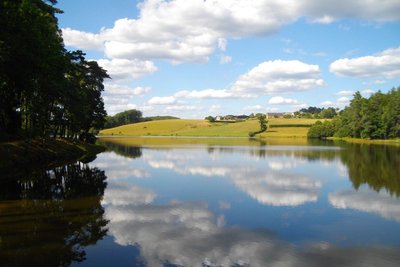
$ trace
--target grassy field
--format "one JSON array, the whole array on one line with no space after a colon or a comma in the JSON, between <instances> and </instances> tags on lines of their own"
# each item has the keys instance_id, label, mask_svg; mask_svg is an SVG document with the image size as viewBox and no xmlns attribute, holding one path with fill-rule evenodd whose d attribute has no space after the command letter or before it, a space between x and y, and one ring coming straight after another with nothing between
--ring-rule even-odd
<instances>
[{"instance_id":1,"label":"grassy field","mask_svg":"<svg viewBox=\"0 0 400 267\"><path fill-rule=\"evenodd\" d=\"M192 136L197 137L201 136L208 137L248 137L249 132L255 132L259 130L259 123L256 119L233 123L219 122L211 123L205 120L176 119L175 120L152 121L133 124L102 130L99 135L107 136L111 135L130 136ZM290 119L274 118L269 120L269 128L267 132L260 134L261 137L306 137L309 126L318 121L314 119Z\"/></svg>"}]
</instances>

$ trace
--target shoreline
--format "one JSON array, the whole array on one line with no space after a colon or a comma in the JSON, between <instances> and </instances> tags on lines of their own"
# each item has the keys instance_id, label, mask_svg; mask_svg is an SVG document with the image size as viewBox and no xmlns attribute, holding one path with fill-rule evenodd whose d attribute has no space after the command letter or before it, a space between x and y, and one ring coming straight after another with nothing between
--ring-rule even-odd
<instances>
[{"instance_id":1,"label":"shoreline","mask_svg":"<svg viewBox=\"0 0 400 267\"><path fill-rule=\"evenodd\" d=\"M400 139L367 139L355 138L347 137L343 138L333 137L328 137L325 139L333 141L342 141L352 144L350 143L362 144L366 144L371 145L369 144L376 145L395 145L400 146Z\"/></svg>"},{"instance_id":2,"label":"shoreline","mask_svg":"<svg viewBox=\"0 0 400 267\"><path fill-rule=\"evenodd\" d=\"M105 150L105 148L99 145L88 144L74 140L62 139L46 139L44 140L34 139L29 142L27 140L23 140L0 143L0 170L7 170L15 168L20 168L22 164L24 168L36 164L44 166L57 165L79 160L84 161L88 161L101 152Z\"/></svg>"}]
</instances>

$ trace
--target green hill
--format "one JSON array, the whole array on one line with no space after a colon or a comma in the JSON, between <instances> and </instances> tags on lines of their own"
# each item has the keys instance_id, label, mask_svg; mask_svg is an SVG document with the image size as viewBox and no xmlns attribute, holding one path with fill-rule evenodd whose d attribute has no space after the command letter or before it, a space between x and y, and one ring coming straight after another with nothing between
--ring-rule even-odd
<instances>
[{"instance_id":1,"label":"green hill","mask_svg":"<svg viewBox=\"0 0 400 267\"><path fill-rule=\"evenodd\" d=\"M248 137L248 133L260 130L259 129L259 124L257 119L253 119L239 122L217 122L211 123L205 120L175 119L170 120L153 121L130 124L100 131L100 135L143 136L184 136L233 137ZM260 134L261 137L306 137L309 126L317 121L314 119L269 119L269 127L267 132Z\"/></svg>"}]
</instances>

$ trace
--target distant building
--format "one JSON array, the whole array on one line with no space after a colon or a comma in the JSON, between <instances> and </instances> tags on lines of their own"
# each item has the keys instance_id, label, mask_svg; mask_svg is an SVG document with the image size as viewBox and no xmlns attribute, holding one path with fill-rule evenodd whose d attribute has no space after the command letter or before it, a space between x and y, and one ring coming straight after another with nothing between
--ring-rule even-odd
<instances>
[{"instance_id":1,"label":"distant building","mask_svg":"<svg viewBox=\"0 0 400 267\"><path fill-rule=\"evenodd\" d=\"M249 118L249 116L245 115L227 115L225 116L217 116L215 119L215 121L228 121L233 122L241 120L245 120Z\"/></svg>"}]
</instances>

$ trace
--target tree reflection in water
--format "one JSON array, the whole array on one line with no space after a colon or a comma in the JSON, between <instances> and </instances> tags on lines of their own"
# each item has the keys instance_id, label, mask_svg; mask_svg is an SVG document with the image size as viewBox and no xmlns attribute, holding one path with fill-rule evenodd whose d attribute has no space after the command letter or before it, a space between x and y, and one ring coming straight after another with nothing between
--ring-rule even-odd
<instances>
[{"instance_id":1,"label":"tree reflection in water","mask_svg":"<svg viewBox=\"0 0 400 267\"><path fill-rule=\"evenodd\" d=\"M36 171L24 176L20 174L16 177L6 177L0 181L0 234L0 257L2 266L69 266L72 261L85 261L86 254L84 247L95 243L103 238L107 232L106 226L108 222L104 217L104 210L101 204L101 199L107 186L105 173L97 168L90 168L87 164L79 163L71 164L45 171Z\"/></svg>"},{"instance_id":2,"label":"tree reflection in water","mask_svg":"<svg viewBox=\"0 0 400 267\"><path fill-rule=\"evenodd\" d=\"M384 189L392 195L400 198L400 147L384 145L360 145L352 144L354 145L349 145L347 149L341 153L341 161L348 167L348 174L354 188L357 189L363 184L368 184L369 187L376 191Z\"/></svg>"}]
</instances>

